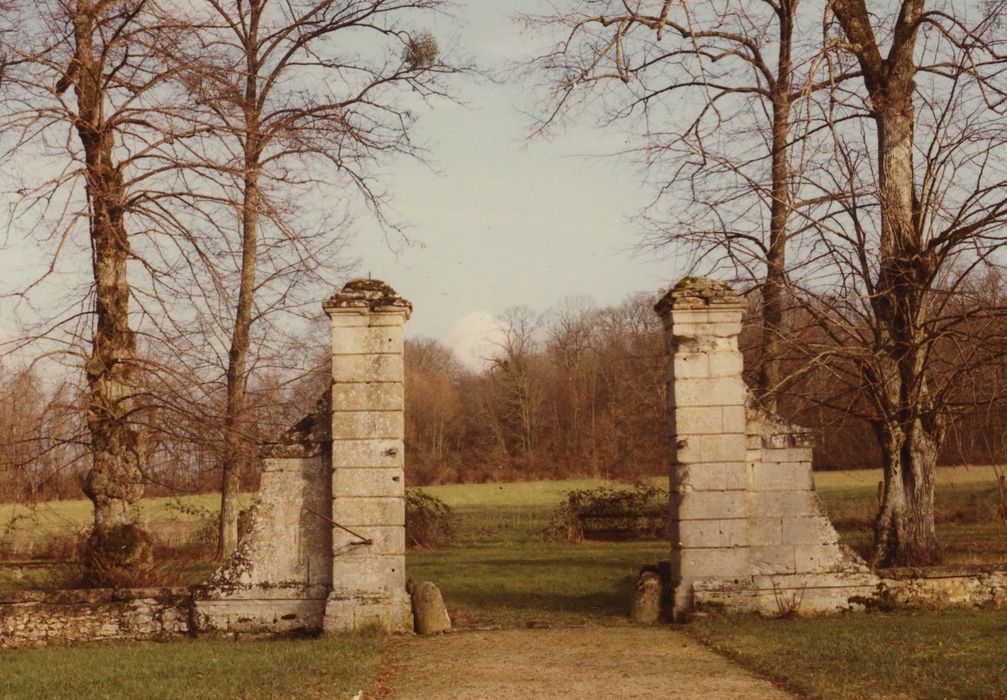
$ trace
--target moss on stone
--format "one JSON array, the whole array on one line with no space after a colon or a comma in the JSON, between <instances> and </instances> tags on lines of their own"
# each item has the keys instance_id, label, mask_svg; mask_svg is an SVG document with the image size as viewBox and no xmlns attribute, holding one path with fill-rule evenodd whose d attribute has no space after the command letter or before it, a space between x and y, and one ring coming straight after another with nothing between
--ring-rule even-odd
<instances>
[{"instance_id":1,"label":"moss on stone","mask_svg":"<svg viewBox=\"0 0 1007 700\"><path fill-rule=\"evenodd\" d=\"M389 285L381 280L367 279L354 279L347 282L340 291L325 302L323 308L356 308L376 310L383 308L396 307L411 310L412 304L402 297Z\"/></svg>"},{"instance_id":2,"label":"moss on stone","mask_svg":"<svg viewBox=\"0 0 1007 700\"><path fill-rule=\"evenodd\" d=\"M693 309L711 306L743 306L746 301L726 283L702 277L688 276L683 278L664 294L654 306L656 312L662 315L672 308L687 309Z\"/></svg>"}]
</instances>

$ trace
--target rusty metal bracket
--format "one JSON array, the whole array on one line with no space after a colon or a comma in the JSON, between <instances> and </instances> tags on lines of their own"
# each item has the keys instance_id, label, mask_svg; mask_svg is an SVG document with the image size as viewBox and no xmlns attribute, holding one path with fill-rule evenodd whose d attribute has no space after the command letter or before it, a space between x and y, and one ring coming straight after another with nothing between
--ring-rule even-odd
<instances>
[{"instance_id":1,"label":"rusty metal bracket","mask_svg":"<svg viewBox=\"0 0 1007 700\"><path fill-rule=\"evenodd\" d=\"M358 533L313 510L305 506L303 510L327 522L332 526L340 529L358 538L358 541L348 543L352 546L372 545L374 540L364 537Z\"/></svg>"}]
</instances>

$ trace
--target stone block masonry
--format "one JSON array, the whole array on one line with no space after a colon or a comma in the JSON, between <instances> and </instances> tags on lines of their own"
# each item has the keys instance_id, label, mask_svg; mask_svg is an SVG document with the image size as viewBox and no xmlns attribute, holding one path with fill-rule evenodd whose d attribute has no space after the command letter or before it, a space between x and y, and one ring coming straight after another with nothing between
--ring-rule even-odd
<instances>
[{"instance_id":1,"label":"stone block masonry","mask_svg":"<svg viewBox=\"0 0 1007 700\"><path fill-rule=\"evenodd\" d=\"M327 633L375 628L391 632L411 632L413 624L411 602L406 589L405 558L403 336L403 326L411 315L411 305L383 282L356 279L323 305L332 325L332 363L333 367L331 433L333 552L331 585L322 626Z\"/></svg>"},{"instance_id":2,"label":"stone block masonry","mask_svg":"<svg viewBox=\"0 0 1007 700\"><path fill-rule=\"evenodd\" d=\"M732 610L777 614L826 612L849 608L851 599L871 597L880 582L860 558L843 548L814 490L811 468L811 442L807 431L786 424L753 406L742 378L743 363L737 340L746 302L726 285L702 278L685 278L654 306L663 321L669 355L669 426L672 448L670 471L671 566L673 615L680 618L696 605L713 604Z\"/></svg>"},{"instance_id":3,"label":"stone block masonry","mask_svg":"<svg viewBox=\"0 0 1007 700\"><path fill-rule=\"evenodd\" d=\"M264 459L258 497L250 512L250 525L236 552L217 570L206 584L193 588L193 632L252 635L317 631L321 629L326 599L331 585L331 528L327 520L331 503L330 461L321 444L312 442L312 437L295 430L287 433L284 444L273 445Z\"/></svg>"},{"instance_id":4,"label":"stone block masonry","mask_svg":"<svg viewBox=\"0 0 1007 700\"><path fill-rule=\"evenodd\" d=\"M405 565L403 329L412 307L386 284L375 280L353 280L322 305L331 321L332 385L311 413L265 450L263 480L249 529L237 552L208 582L194 591L193 629L196 633L267 634L298 632L336 632L375 628L394 633L412 630L411 604L406 588Z\"/></svg>"}]
</instances>

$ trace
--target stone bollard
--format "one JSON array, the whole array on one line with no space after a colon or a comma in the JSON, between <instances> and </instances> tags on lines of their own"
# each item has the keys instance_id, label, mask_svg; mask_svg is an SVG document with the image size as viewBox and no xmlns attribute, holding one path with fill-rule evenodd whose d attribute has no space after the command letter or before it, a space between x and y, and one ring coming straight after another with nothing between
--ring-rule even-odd
<instances>
[{"instance_id":1,"label":"stone bollard","mask_svg":"<svg viewBox=\"0 0 1007 700\"><path fill-rule=\"evenodd\" d=\"M434 634L444 632L451 628L451 621L446 609L441 592L433 582L423 581L413 586L411 590L415 632L422 635Z\"/></svg>"},{"instance_id":2,"label":"stone bollard","mask_svg":"<svg viewBox=\"0 0 1007 700\"><path fill-rule=\"evenodd\" d=\"M637 581L631 614L631 620L638 624L653 624L659 621L661 609L662 588L659 576L655 573L647 571L640 575Z\"/></svg>"}]
</instances>

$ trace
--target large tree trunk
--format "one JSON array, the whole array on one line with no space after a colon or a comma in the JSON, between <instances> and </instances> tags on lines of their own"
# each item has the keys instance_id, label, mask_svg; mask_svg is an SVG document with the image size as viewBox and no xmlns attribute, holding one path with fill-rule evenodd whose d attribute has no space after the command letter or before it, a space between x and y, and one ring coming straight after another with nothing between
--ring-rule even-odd
<instances>
[{"instance_id":1,"label":"large tree trunk","mask_svg":"<svg viewBox=\"0 0 1007 700\"><path fill-rule=\"evenodd\" d=\"M942 421L934 413L927 388L923 358L929 343L923 327L933 267L923 249L918 228L913 162L914 111L912 101L914 68L896 62L883 95L874 100L878 127L880 195L882 217L881 256L875 306L881 331L878 351L892 367L885 380L892 385L883 388L889 407L884 440L886 459L885 491L875 530L874 562L878 565L934 564L939 557L934 527L934 479L937 455L943 438Z\"/></svg>"},{"instance_id":2,"label":"large tree trunk","mask_svg":"<svg viewBox=\"0 0 1007 700\"><path fill-rule=\"evenodd\" d=\"M95 295L95 322L91 354L84 368L89 389L86 419L91 438L93 464L85 479L84 490L94 506L94 524L89 549L90 578L96 583L118 583L120 574L150 563L150 542L135 524L135 506L143 494L143 437L133 421L135 381L135 337L129 325L129 288L126 269L131 248L123 220L125 193L122 171L113 162L113 133L103 119L103 75L93 56L94 15L89 3L79 0L74 20L75 55L67 75L72 76L79 113L75 125L84 150Z\"/></svg>"},{"instance_id":3,"label":"large tree trunk","mask_svg":"<svg viewBox=\"0 0 1007 700\"><path fill-rule=\"evenodd\" d=\"M257 267L257 231L260 195L259 184L261 115L258 106L258 81L257 32L261 4L253 2L246 48L246 76L243 100L244 114L244 172L241 224L242 229L240 285L226 373L227 387L225 425L226 442L222 465L221 504L219 527L218 557L222 559L236 550L239 537L238 526L240 507L240 474L249 457L248 431L245 425L245 401L248 355L250 342Z\"/></svg>"},{"instance_id":4,"label":"large tree trunk","mask_svg":"<svg viewBox=\"0 0 1007 700\"><path fill-rule=\"evenodd\" d=\"M780 37L776 82L772 87L773 114L772 133L770 237L766 262L766 276L762 285L762 321L761 328L762 358L758 380L757 394L760 401L767 410L775 412L777 408L777 393L781 379L780 340L783 322L783 291L785 280L787 227L790 205L789 178L789 149L792 73L792 48L793 18L798 0L782 0L777 11Z\"/></svg>"},{"instance_id":5,"label":"large tree trunk","mask_svg":"<svg viewBox=\"0 0 1007 700\"><path fill-rule=\"evenodd\" d=\"M250 339L252 303L256 276L258 191L256 167L249 167L245 176L242 218L242 258L239 293L226 376L227 383L226 414L225 418L226 450L222 462L222 478L218 557L225 558L237 548L240 504L240 475L242 468L249 460L249 444L246 436L248 431L244 424L247 361Z\"/></svg>"},{"instance_id":6,"label":"large tree trunk","mask_svg":"<svg viewBox=\"0 0 1007 700\"><path fill-rule=\"evenodd\" d=\"M923 243L913 164L915 65L914 48L925 0L903 0L891 38L889 56L881 56L864 0L836 0L832 7L860 63L877 129L880 226L878 277L870 296L876 326L874 366L870 367L872 395L881 414L878 430L885 458L884 494L875 529L874 563L878 565L931 563L939 559L934 527L934 481L937 455L944 437L944 421L931 400L926 381L925 360L932 342L925 330L927 303L936 265Z\"/></svg>"},{"instance_id":7,"label":"large tree trunk","mask_svg":"<svg viewBox=\"0 0 1007 700\"><path fill-rule=\"evenodd\" d=\"M877 426L884 462L884 487L881 507L875 523L875 540L872 562L876 567L932 564L940 560L935 530L934 507L934 478L941 435L939 430L925 427L922 421L916 420L906 432L898 424L886 423Z\"/></svg>"}]
</instances>

